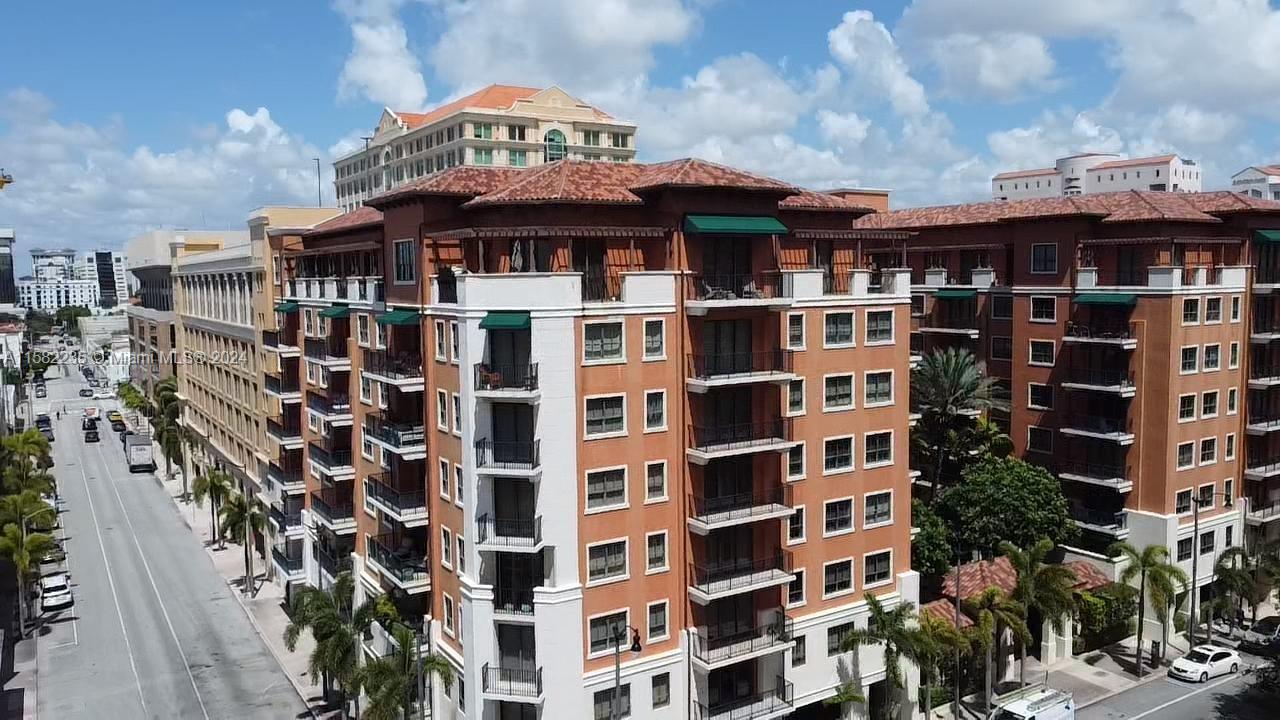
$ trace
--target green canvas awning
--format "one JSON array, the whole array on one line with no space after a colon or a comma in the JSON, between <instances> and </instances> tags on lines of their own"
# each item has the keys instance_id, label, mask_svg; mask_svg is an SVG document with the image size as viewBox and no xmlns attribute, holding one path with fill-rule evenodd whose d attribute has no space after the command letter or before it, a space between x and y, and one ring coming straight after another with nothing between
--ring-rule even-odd
<instances>
[{"instance_id":1,"label":"green canvas awning","mask_svg":"<svg viewBox=\"0 0 1280 720\"><path fill-rule=\"evenodd\" d=\"M1085 294L1077 295L1072 299L1075 304L1091 305L1130 306L1135 304L1137 295L1129 293L1087 293Z\"/></svg>"},{"instance_id":2,"label":"green canvas awning","mask_svg":"<svg viewBox=\"0 0 1280 720\"><path fill-rule=\"evenodd\" d=\"M344 318L348 316L350 312L350 308L346 306L333 306L320 311L319 316L326 318Z\"/></svg>"},{"instance_id":3,"label":"green canvas awning","mask_svg":"<svg viewBox=\"0 0 1280 720\"><path fill-rule=\"evenodd\" d=\"M281 303L275 306L274 310L278 313L283 313L287 314L296 312L300 306L296 303L292 302L284 302L286 303Z\"/></svg>"},{"instance_id":4,"label":"green canvas awning","mask_svg":"<svg viewBox=\"0 0 1280 720\"><path fill-rule=\"evenodd\" d=\"M976 290L950 289L943 289L934 293L934 299L952 300L971 299L976 297Z\"/></svg>"},{"instance_id":5,"label":"green canvas awning","mask_svg":"<svg viewBox=\"0 0 1280 720\"><path fill-rule=\"evenodd\" d=\"M1261 242L1267 242L1280 243L1280 230L1255 230L1255 239Z\"/></svg>"},{"instance_id":6,"label":"green canvas awning","mask_svg":"<svg viewBox=\"0 0 1280 720\"><path fill-rule=\"evenodd\" d=\"M488 330L521 330L530 328L530 312L489 312L480 323L480 328Z\"/></svg>"},{"instance_id":7,"label":"green canvas awning","mask_svg":"<svg viewBox=\"0 0 1280 720\"><path fill-rule=\"evenodd\" d=\"M408 310L394 310L383 314L376 317L376 322L381 325L391 325L408 326L417 325L420 321L420 317L418 313Z\"/></svg>"},{"instance_id":8,"label":"green canvas awning","mask_svg":"<svg viewBox=\"0 0 1280 720\"><path fill-rule=\"evenodd\" d=\"M759 235L786 234L789 230L782 223L772 216L699 215L687 215L683 226L686 232L704 234L736 234Z\"/></svg>"}]
</instances>

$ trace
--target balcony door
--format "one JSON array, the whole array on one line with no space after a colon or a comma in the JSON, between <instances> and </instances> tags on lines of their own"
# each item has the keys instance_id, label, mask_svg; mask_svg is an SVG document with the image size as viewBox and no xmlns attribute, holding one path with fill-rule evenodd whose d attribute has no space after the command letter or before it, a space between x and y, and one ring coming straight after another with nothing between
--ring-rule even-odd
<instances>
[{"instance_id":1,"label":"balcony door","mask_svg":"<svg viewBox=\"0 0 1280 720\"><path fill-rule=\"evenodd\" d=\"M737 238L723 237L704 237L702 241L703 245L703 273L709 285L738 292L750 282L751 264L751 243Z\"/></svg>"},{"instance_id":2,"label":"balcony door","mask_svg":"<svg viewBox=\"0 0 1280 720\"><path fill-rule=\"evenodd\" d=\"M720 505L725 505L732 497L751 493L753 488L752 469L752 460L750 456L717 459L707 466L704 476L704 496L710 509Z\"/></svg>"},{"instance_id":3,"label":"balcony door","mask_svg":"<svg viewBox=\"0 0 1280 720\"><path fill-rule=\"evenodd\" d=\"M520 479L498 477L493 480L494 488L494 516L500 520L529 520L533 518L535 510L535 502L532 483L526 480Z\"/></svg>"},{"instance_id":4,"label":"balcony door","mask_svg":"<svg viewBox=\"0 0 1280 720\"><path fill-rule=\"evenodd\" d=\"M714 708L724 705L730 705L752 696L756 678L757 663L752 662L743 662L727 667L717 669L711 672L708 678L709 707Z\"/></svg>"},{"instance_id":5,"label":"balcony door","mask_svg":"<svg viewBox=\"0 0 1280 720\"><path fill-rule=\"evenodd\" d=\"M752 439L752 392L750 387L731 387L729 388L718 388L707 394L704 407L707 426L714 437L713 442L717 444L729 442L745 441Z\"/></svg>"},{"instance_id":6,"label":"balcony door","mask_svg":"<svg viewBox=\"0 0 1280 720\"><path fill-rule=\"evenodd\" d=\"M753 560L754 545L752 529L750 525L720 529L712 533L707 540L707 553L708 565L713 568L728 569L749 565Z\"/></svg>"},{"instance_id":7,"label":"balcony door","mask_svg":"<svg viewBox=\"0 0 1280 720\"><path fill-rule=\"evenodd\" d=\"M493 438L494 442L529 442L533 440L533 409L529 405L513 403L493 403L492 418Z\"/></svg>"},{"instance_id":8,"label":"balcony door","mask_svg":"<svg viewBox=\"0 0 1280 720\"><path fill-rule=\"evenodd\" d=\"M750 367L750 355L752 347L752 323L749 319L706 321L703 326L703 349L706 359L708 374L713 375L748 371Z\"/></svg>"},{"instance_id":9,"label":"balcony door","mask_svg":"<svg viewBox=\"0 0 1280 720\"><path fill-rule=\"evenodd\" d=\"M752 628L755 623L756 610L754 604L754 596L750 594L743 594L717 600L711 606L710 620L707 624L709 637L722 639L731 638Z\"/></svg>"},{"instance_id":10,"label":"balcony door","mask_svg":"<svg viewBox=\"0 0 1280 720\"><path fill-rule=\"evenodd\" d=\"M499 652L499 665L504 668L531 668L536 667L534 626L530 625L497 624Z\"/></svg>"},{"instance_id":11,"label":"balcony door","mask_svg":"<svg viewBox=\"0 0 1280 720\"><path fill-rule=\"evenodd\" d=\"M528 363L530 355L530 331L526 330L488 330L489 352L489 358L490 364L496 367L524 367Z\"/></svg>"}]
</instances>

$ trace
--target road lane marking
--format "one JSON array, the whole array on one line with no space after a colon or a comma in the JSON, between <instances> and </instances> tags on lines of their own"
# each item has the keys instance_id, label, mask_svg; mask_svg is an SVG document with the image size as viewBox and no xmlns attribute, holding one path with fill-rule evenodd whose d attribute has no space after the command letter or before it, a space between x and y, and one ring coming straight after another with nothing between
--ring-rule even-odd
<instances>
[{"instance_id":1,"label":"road lane marking","mask_svg":"<svg viewBox=\"0 0 1280 720\"><path fill-rule=\"evenodd\" d=\"M1215 688L1240 677L1239 673L1233 673L1226 676L1221 680L1204 686L1165 703L1136 715L1130 716L1128 720L1138 720L1178 703L1188 698Z\"/></svg>"},{"instance_id":2,"label":"road lane marking","mask_svg":"<svg viewBox=\"0 0 1280 720\"><path fill-rule=\"evenodd\" d=\"M81 462L80 469L88 503L98 540L108 578L111 591L124 638L126 649L128 655L144 716L149 716L145 699L142 690L139 675L122 612L120 606L119 599L102 536L83 464Z\"/></svg>"},{"instance_id":3,"label":"road lane marking","mask_svg":"<svg viewBox=\"0 0 1280 720\"><path fill-rule=\"evenodd\" d=\"M108 470L108 481L116 497L129 529L130 535L146 572L150 584L162 611L167 627L183 662L185 670L205 720L209 720L209 715L197 686L187 657L175 630L160 593L149 564L146 559L137 536L125 503L119 493L115 479ZM106 466L107 461L99 443L97 448L100 461Z\"/></svg>"}]
</instances>

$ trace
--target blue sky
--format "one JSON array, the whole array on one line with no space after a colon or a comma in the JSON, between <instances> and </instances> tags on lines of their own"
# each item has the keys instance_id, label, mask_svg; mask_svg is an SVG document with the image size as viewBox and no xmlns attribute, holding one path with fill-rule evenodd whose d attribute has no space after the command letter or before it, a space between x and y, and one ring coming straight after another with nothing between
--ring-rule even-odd
<instances>
[{"instance_id":1,"label":"blue sky","mask_svg":"<svg viewBox=\"0 0 1280 720\"><path fill-rule=\"evenodd\" d=\"M313 157L327 163L375 123L383 104L410 110L439 103L488 83L554 84L638 124L641 160L693 155L742 166L814 187L855 184L891 188L899 206L983 199L993 171L1044 165L1066 151L1179 152L1205 165L1207 187L1223 187L1231 173L1248 164L1280 160L1280 68L1270 59L1280 44L1280 12L1268 0L1079 0L1068 5L1006 0L924 0L871 2L726 0L305 0L109 3L66 0L55 16L37 3L5 3L0 12L5 51L0 83L0 162L18 181L0 194L0 225L17 228L21 251L37 243L108 248L151 226L242 227L249 209L262 204L314 201Z\"/></svg>"}]
</instances>

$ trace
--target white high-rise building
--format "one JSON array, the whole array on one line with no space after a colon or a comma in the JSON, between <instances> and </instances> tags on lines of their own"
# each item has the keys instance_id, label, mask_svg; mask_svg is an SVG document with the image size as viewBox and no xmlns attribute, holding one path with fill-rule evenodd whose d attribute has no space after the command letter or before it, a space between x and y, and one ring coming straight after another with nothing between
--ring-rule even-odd
<instances>
[{"instance_id":1,"label":"white high-rise building","mask_svg":"<svg viewBox=\"0 0 1280 720\"><path fill-rule=\"evenodd\" d=\"M28 309L52 313L63 307L72 306L83 306L91 309L99 307L100 296L97 280L47 280L26 276L17 281L18 297L19 305Z\"/></svg>"},{"instance_id":2,"label":"white high-rise building","mask_svg":"<svg viewBox=\"0 0 1280 720\"><path fill-rule=\"evenodd\" d=\"M105 308L109 308L127 304L129 295L126 268L126 261L124 253L119 251L92 251L80 254L75 264L75 275L77 280L92 280L98 283L100 305Z\"/></svg>"},{"instance_id":3,"label":"white high-rise building","mask_svg":"<svg viewBox=\"0 0 1280 720\"><path fill-rule=\"evenodd\" d=\"M76 251L70 248L54 249L34 248L31 252L34 279L45 281L76 280Z\"/></svg>"},{"instance_id":4,"label":"white high-rise building","mask_svg":"<svg viewBox=\"0 0 1280 720\"><path fill-rule=\"evenodd\" d=\"M1181 192L1201 192L1201 169L1194 161L1172 154L1131 159L1115 153L1080 153L1058 159L1053 167L1001 172L992 177L992 197L997 200L1016 200L1057 197L1130 190Z\"/></svg>"},{"instance_id":5,"label":"white high-rise building","mask_svg":"<svg viewBox=\"0 0 1280 720\"><path fill-rule=\"evenodd\" d=\"M1232 189L1246 194L1252 197L1276 200L1280 200L1280 164L1250 166L1232 176Z\"/></svg>"}]
</instances>

